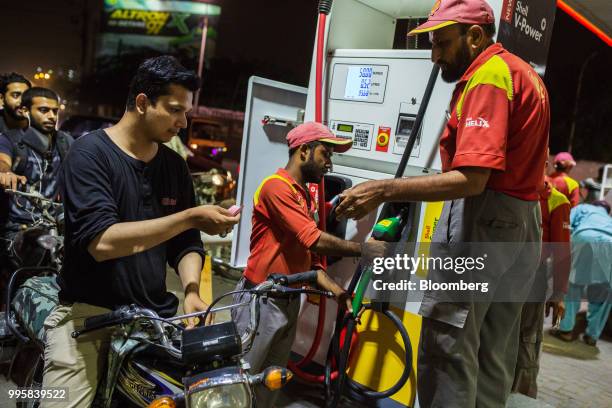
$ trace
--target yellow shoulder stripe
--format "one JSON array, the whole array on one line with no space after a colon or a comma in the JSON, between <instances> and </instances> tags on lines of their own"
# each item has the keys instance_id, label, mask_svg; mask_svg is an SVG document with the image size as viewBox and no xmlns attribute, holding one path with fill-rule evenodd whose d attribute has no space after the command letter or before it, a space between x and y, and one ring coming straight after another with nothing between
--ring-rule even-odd
<instances>
[{"instance_id":1,"label":"yellow shoulder stripe","mask_svg":"<svg viewBox=\"0 0 612 408\"><path fill-rule=\"evenodd\" d=\"M548 199L548 206L549 214L553 212L558 207L565 204L569 205L570 203L566 196L562 193L553 187L552 186L551 193Z\"/></svg>"},{"instance_id":2,"label":"yellow shoulder stripe","mask_svg":"<svg viewBox=\"0 0 612 408\"><path fill-rule=\"evenodd\" d=\"M513 100L513 85L509 67L503 59L496 54L480 67L476 71L469 79L465 87L457 104L456 110L458 119L461 119L462 109L465 98L470 90L480 85L492 85L505 91L509 101Z\"/></svg>"},{"instance_id":3,"label":"yellow shoulder stripe","mask_svg":"<svg viewBox=\"0 0 612 408\"><path fill-rule=\"evenodd\" d=\"M569 193L572 193L575 189L579 187L579 183L577 181L570 177L564 177L565 180L568 186L568 189Z\"/></svg>"},{"instance_id":4,"label":"yellow shoulder stripe","mask_svg":"<svg viewBox=\"0 0 612 408\"><path fill-rule=\"evenodd\" d=\"M273 179L278 179L283 181L284 182L291 188L292 192L297 194L297 191L291 182L287 179L277 174L268 177L263 180L257 189L253 197L254 205L257 205L259 202L259 198L261 190L266 182Z\"/></svg>"}]
</instances>

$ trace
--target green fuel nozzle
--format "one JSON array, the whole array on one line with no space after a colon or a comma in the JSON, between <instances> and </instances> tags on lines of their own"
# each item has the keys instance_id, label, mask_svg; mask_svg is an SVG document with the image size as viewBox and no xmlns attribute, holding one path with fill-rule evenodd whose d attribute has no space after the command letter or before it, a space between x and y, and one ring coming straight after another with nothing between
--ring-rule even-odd
<instances>
[{"instance_id":1,"label":"green fuel nozzle","mask_svg":"<svg viewBox=\"0 0 612 408\"><path fill-rule=\"evenodd\" d=\"M399 242L403 228L409 211L404 207L397 216L380 220L374 227L371 236L376 240L388 242ZM372 268L368 267L364 272L359 281L355 290L355 295L352 302L353 310L353 316L356 317L361 307L364 295L372 276Z\"/></svg>"}]
</instances>

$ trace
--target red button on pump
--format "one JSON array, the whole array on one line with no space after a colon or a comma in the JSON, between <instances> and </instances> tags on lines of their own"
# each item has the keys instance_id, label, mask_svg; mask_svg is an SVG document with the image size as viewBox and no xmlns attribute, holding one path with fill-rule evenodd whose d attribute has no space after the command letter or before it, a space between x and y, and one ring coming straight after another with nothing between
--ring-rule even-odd
<instances>
[{"instance_id":1,"label":"red button on pump","mask_svg":"<svg viewBox=\"0 0 612 408\"><path fill-rule=\"evenodd\" d=\"M378 133L376 147L376 151L385 152L389 151L388 150L389 144L390 139L391 129L390 127L382 127L382 126L378 128Z\"/></svg>"}]
</instances>

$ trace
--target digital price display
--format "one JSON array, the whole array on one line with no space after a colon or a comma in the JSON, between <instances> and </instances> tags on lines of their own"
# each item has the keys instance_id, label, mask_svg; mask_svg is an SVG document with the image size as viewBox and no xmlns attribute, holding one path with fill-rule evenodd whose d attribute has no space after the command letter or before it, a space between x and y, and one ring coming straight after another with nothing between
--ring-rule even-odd
<instances>
[{"instance_id":1,"label":"digital price display","mask_svg":"<svg viewBox=\"0 0 612 408\"><path fill-rule=\"evenodd\" d=\"M352 125L344 124L338 124L337 126L337 130L341 132L345 132L352 133L353 131L353 127Z\"/></svg>"},{"instance_id":2,"label":"digital price display","mask_svg":"<svg viewBox=\"0 0 612 408\"><path fill-rule=\"evenodd\" d=\"M345 99L363 100L367 100L370 95L370 88L372 80L373 70L373 66L350 66L348 69L344 95Z\"/></svg>"}]
</instances>

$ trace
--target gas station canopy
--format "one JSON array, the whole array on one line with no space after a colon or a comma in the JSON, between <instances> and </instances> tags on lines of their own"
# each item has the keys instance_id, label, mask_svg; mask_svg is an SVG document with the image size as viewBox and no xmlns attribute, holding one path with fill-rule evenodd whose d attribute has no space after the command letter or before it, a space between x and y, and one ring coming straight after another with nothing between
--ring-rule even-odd
<instances>
[{"instance_id":1,"label":"gas station canopy","mask_svg":"<svg viewBox=\"0 0 612 408\"><path fill-rule=\"evenodd\" d=\"M601 39L609 46L612 46L612 10L609 0L557 0L558 7L564 11L581 24L591 31Z\"/></svg>"}]
</instances>

